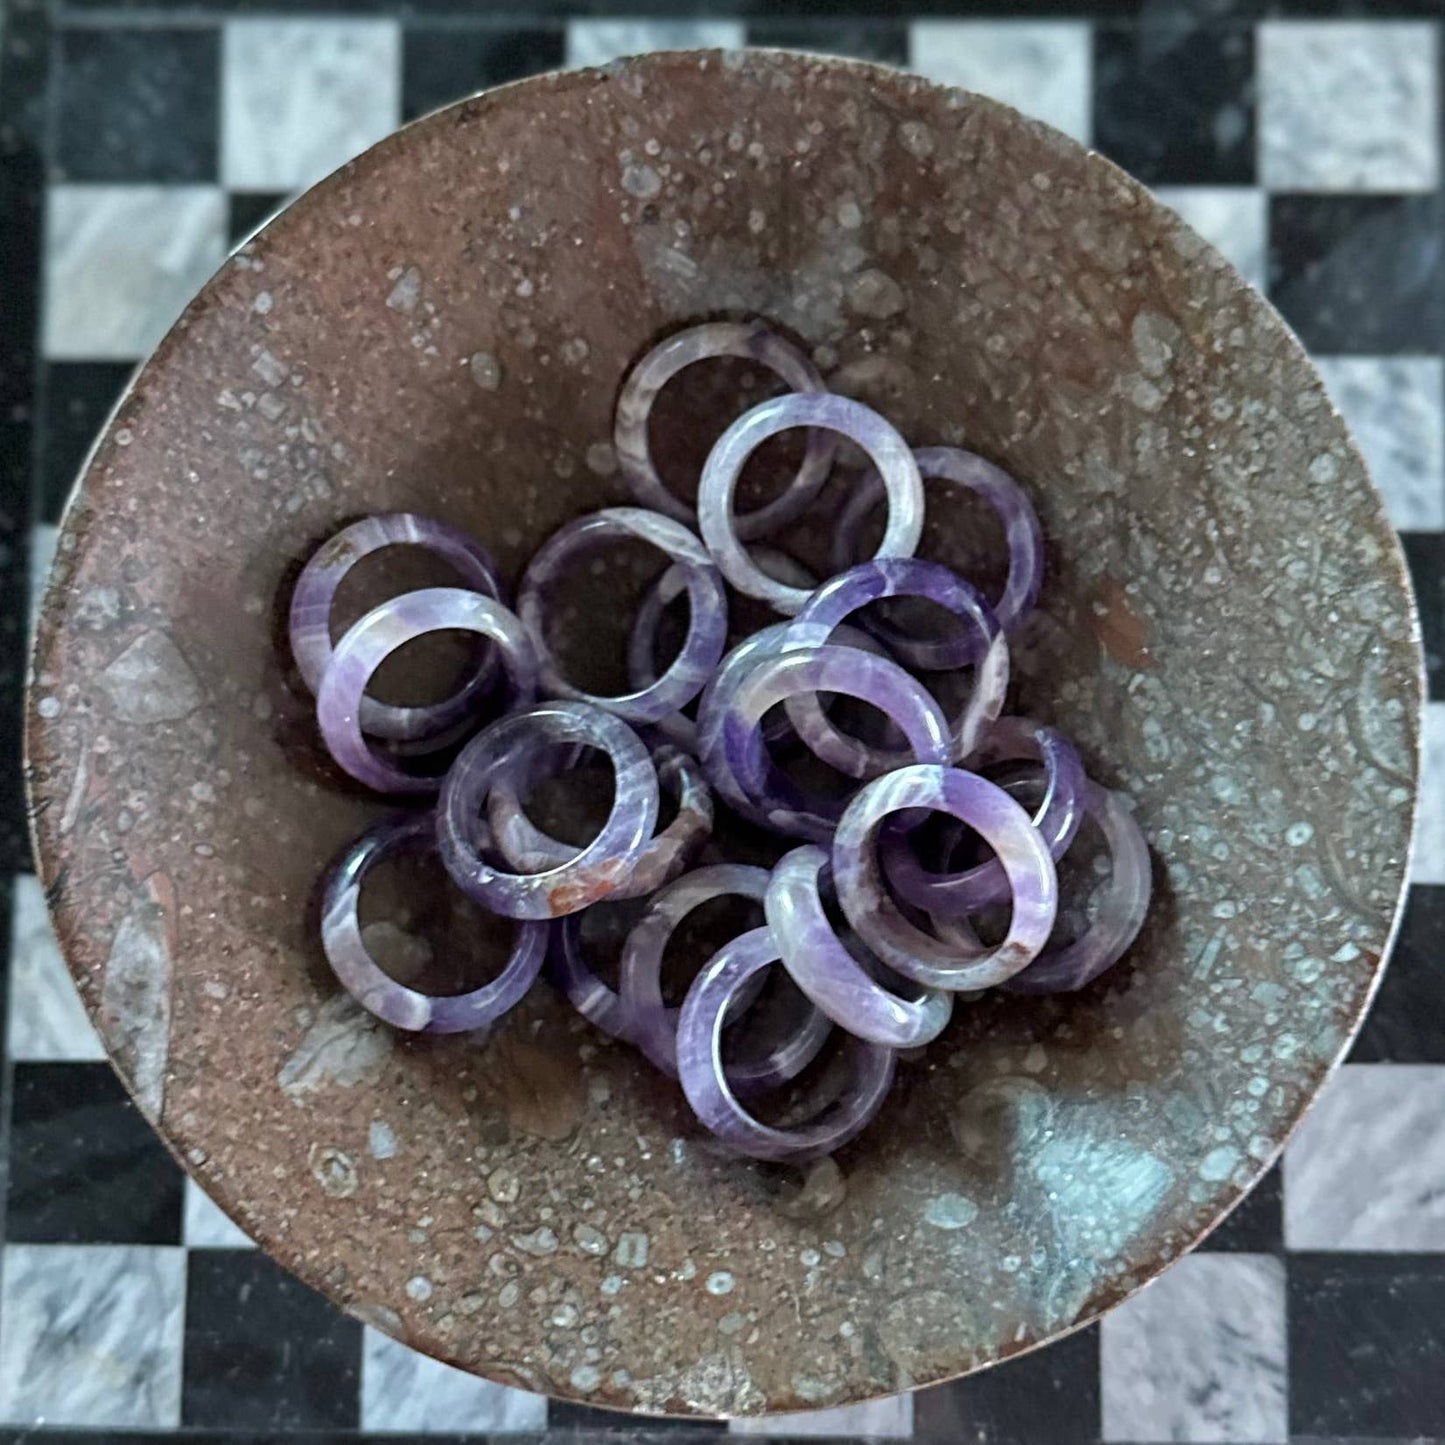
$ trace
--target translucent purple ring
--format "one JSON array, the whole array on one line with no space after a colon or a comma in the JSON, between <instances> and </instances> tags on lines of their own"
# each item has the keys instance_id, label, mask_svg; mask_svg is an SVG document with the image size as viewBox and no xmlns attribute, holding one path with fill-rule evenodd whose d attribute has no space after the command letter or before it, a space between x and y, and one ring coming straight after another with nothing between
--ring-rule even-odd
<instances>
[{"instance_id":1,"label":"translucent purple ring","mask_svg":"<svg viewBox=\"0 0 1445 1445\"><path fill-rule=\"evenodd\" d=\"M842 801L807 794L774 763L767 751L760 724L768 709L799 693L823 691L859 698L878 708L902 731L914 760L946 764L952 752L948 726L938 705L917 680L893 662L852 647L829 645L762 656L741 678L720 707L716 700L700 721L700 744L710 779L726 774L767 826L786 835L827 843L844 806Z\"/></svg>"},{"instance_id":2,"label":"translucent purple ring","mask_svg":"<svg viewBox=\"0 0 1445 1445\"><path fill-rule=\"evenodd\" d=\"M1010 671L1008 646L991 609L976 589L942 564L913 558L879 558L853 566L816 588L788 626L782 641L783 652L825 644L843 620L872 602L899 596L927 598L951 612L964 624L967 656L958 666L978 663L968 698L953 724L952 761L960 761L973 751L984 729L1000 715L1006 696ZM816 695L803 695L787 700L787 714L798 736L818 757L849 776L864 779L879 776L913 760L906 752L869 745L835 727Z\"/></svg>"},{"instance_id":3,"label":"translucent purple ring","mask_svg":"<svg viewBox=\"0 0 1445 1445\"><path fill-rule=\"evenodd\" d=\"M485 550L466 534L436 519L411 512L370 515L342 529L316 550L303 569L294 587L289 615L290 645L302 678L314 695L319 689L332 655L331 612L336 592L351 568L363 558L392 545L418 545L450 564L467 587L501 602L503 596L493 562ZM360 707L360 728L364 734L394 741L415 741L441 733L467 717L496 679L496 655L489 649L485 660L454 695L441 702L418 706L402 706L363 696Z\"/></svg>"},{"instance_id":4,"label":"translucent purple ring","mask_svg":"<svg viewBox=\"0 0 1445 1445\"><path fill-rule=\"evenodd\" d=\"M1043 536L1038 517L1026 493L1008 473L977 455L954 447L919 448L913 452L925 484L935 480L964 486L989 502L1003 523L1010 568L1001 594L992 607L1003 633L1010 636L1034 606L1041 587L1043 571ZM872 628L900 660L921 671L942 671L964 664L969 638L933 640L915 637L882 619ZM885 494L876 470L862 474L836 520L831 560L835 571L842 572L856 561L855 545L862 523Z\"/></svg>"},{"instance_id":5,"label":"translucent purple ring","mask_svg":"<svg viewBox=\"0 0 1445 1445\"><path fill-rule=\"evenodd\" d=\"M635 723L654 723L678 711L698 694L721 658L727 636L727 604L722 577L701 542L686 526L666 516L638 508L610 508L581 517L557 530L532 557L518 590L517 611L537 650L542 690L547 694L591 703ZM619 537L638 539L657 547L683 568L690 609L688 632L681 650L663 674L647 687L616 696L590 695L565 680L547 642L543 604L544 593L574 569L580 556Z\"/></svg>"},{"instance_id":6,"label":"translucent purple ring","mask_svg":"<svg viewBox=\"0 0 1445 1445\"><path fill-rule=\"evenodd\" d=\"M1087 781L1076 749L1060 732L1027 718L1014 716L997 719L968 761L972 770L1012 761L1038 762L1043 768L1044 793L1032 820L1055 861L1062 857L1076 835L1086 807L1084 796ZM980 909L1008 901L1009 883L996 859L957 873L936 873L925 869L908 843L905 819L892 819L880 833L880 855L889 887L902 902L945 918L961 918Z\"/></svg>"},{"instance_id":7,"label":"translucent purple ring","mask_svg":"<svg viewBox=\"0 0 1445 1445\"><path fill-rule=\"evenodd\" d=\"M548 926L537 922L517 922L511 954L502 972L491 983L457 996L425 995L391 978L375 963L363 939L358 911L360 890L367 873L377 864L396 855L434 852L436 845L436 823L430 811L398 813L377 822L349 845L332 866L323 895L321 933L322 945L333 972L346 991L372 1014L399 1029L428 1033L454 1033L484 1028L510 1010L528 991L541 969L547 950Z\"/></svg>"},{"instance_id":8,"label":"translucent purple ring","mask_svg":"<svg viewBox=\"0 0 1445 1445\"><path fill-rule=\"evenodd\" d=\"M786 969L803 993L833 1022L861 1039L896 1049L919 1047L936 1038L950 1020L954 1000L950 993L926 987L916 999L902 998L877 982L841 942L826 914L819 888L828 867L828 855L822 848L807 844L785 855L773 868L765 898L765 913Z\"/></svg>"},{"instance_id":9,"label":"translucent purple ring","mask_svg":"<svg viewBox=\"0 0 1445 1445\"><path fill-rule=\"evenodd\" d=\"M806 354L758 321L708 323L674 334L647 353L627 376L617 401L613 440L619 465L637 503L688 524L694 521L693 511L664 484L652 461L648 433L651 411L658 394L673 377L690 365L713 358L732 357L756 362L777 374L793 392L820 393L825 390L821 376ZM746 540L764 536L797 519L806 510L828 477L836 449L836 440L824 430L811 432L799 470L785 491L773 501L735 520L738 535Z\"/></svg>"},{"instance_id":10,"label":"translucent purple ring","mask_svg":"<svg viewBox=\"0 0 1445 1445\"><path fill-rule=\"evenodd\" d=\"M1046 945L1057 912L1058 888L1054 861L1026 811L998 786L963 769L914 764L865 785L849 805L837 827L832 850L833 875L841 909L860 938L890 969L925 986L955 990L987 988L1010 978L1032 961ZM884 884L878 860L878 832L890 816L916 808L947 812L978 832L995 853L1010 885L1012 912L1008 934L995 948L967 948L960 938L945 943L908 921Z\"/></svg>"},{"instance_id":11,"label":"translucent purple ring","mask_svg":"<svg viewBox=\"0 0 1445 1445\"><path fill-rule=\"evenodd\" d=\"M1032 963L1003 986L1007 991L1021 993L1061 992L1082 988L1118 961L1137 937L1148 910L1151 892L1151 863L1146 839L1121 795L1086 780L1083 791L1084 809L1102 831L1111 856L1112 872L1106 891L1089 927L1075 942L1041 953Z\"/></svg>"},{"instance_id":12,"label":"translucent purple ring","mask_svg":"<svg viewBox=\"0 0 1445 1445\"><path fill-rule=\"evenodd\" d=\"M622 720L589 704L562 700L496 721L471 740L454 762L443 786L437 812L438 847L445 866L457 885L492 911L513 918L547 919L568 915L609 896L626 883L655 831L659 799L656 771L645 745ZM569 860L547 870L522 874L506 872L489 862L483 811L499 766L510 761L514 749L538 743L592 747L607 753L615 774L612 810L595 839Z\"/></svg>"},{"instance_id":13,"label":"translucent purple ring","mask_svg":"<svg viewBox=\"0 0 1445 1445\"><path fill-rule=\"evenodd\" d=\"M762 1123L741 1106L724 1071L721 1048L725 1016L730 1003L753 978L781 958L770 929L759 928L737 936L716 953L693 982L680 1012L677 1036L678 1076L693 1112L714 1135L746 1155L765 1160L804 1162L833 1152L861 1132L876 1114L892 1082L896 1061L895 1050L856 1039L851 1043L854 1065L843 1092L807 1125L782 1130Z\"/></svg>"},{"instance_id":14,"label":"translucent purple ring","mask_svg":"<svg viewBox=\"0 0 1445 1445\"><path fill-rule=\"evenodd\" d=\"M628 878L609 895L610 901L620 901L654 892L682 872L711 833L713 822L712 798L697 759L665 742L652 751L660 788L675 799L677 807L674 819L651 839ZM522 778L500 768L494 777L487 801L488 821L498 854L511 866L527 871L541 871L567 863L581 850L551 837L530 821L521 802L519 789L533 781L532 766L539 758L534 752Z\"/></svg>"},{"instance_id":15,"label":"translucent purple ring","mask_svg":"<svg viewBox=\"0 0 1445 1445\"><path fill-rule=\"evenodd\" d=\"M889 505L887 526L876 556L912 556L920 539L923 516L922 484L917 465L904 439L886 419L857 401L829 393L795 393L762 402L731 424L707 457L699 489L698 517L703 539L726 579L742 593L765 600L786 616L794 613L807 601L808 592L768 576L748 553L733 523L732 502L737 480L748 457L770 436L802 425L844 434L868 454L884 482Z\"/></svg>"},{"instance_id":16,"label":"translucent purple ring","mask_svg":"<svg viewBox=\"0 0 1445 1445\"><path fill-rule=\"evenodd\" d=\"M364 737L360 724L361 705L371 678L386 658L410 641L435 631L456 630L479 634L494 643L508 681L507 706L528 706L536 695L537 663L531 644L517 617L496 600L461 588L427 588L396 596L365 614L338 642L317 694L317 718L324 741L336 762L354 778L381 792L425 794L437 791L442 780L408 773L377 751Z\"/></svg>"},{"instance_id":17,"label":"translucent purple ring","mask_svg":"<svg viewBox=\"0 0 1445 1445\"><path fill-rule=\"evenodd\" d=\"M623 946L619 976L619 994L640 1032L639 1043L654 1064L671 1077L677 1077L676 1035L679 1010L665 1005L661 984L662 960L669 940L685 917L706 902L730 895L763 902L769 883L768 870L747 865L719 864L692 870L660 891L630 932ZM733 1087L745 1093L763 1093L798 1076L819 1053L832 1029L830 1021L814 1006L797 1030L755 1058L729 1063L728 1078ZM727 1022L741 1014L756 996L756 990L743 990L734 1000Z\"/></svg>"}]
</instances>

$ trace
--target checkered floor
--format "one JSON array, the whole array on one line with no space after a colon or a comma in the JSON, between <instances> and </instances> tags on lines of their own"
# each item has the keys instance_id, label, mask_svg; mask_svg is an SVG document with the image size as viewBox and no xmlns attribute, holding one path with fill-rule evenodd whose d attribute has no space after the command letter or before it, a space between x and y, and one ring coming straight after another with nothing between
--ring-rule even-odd
<instances>
[{"instance_id":1,"label":"checkered floor","mask_svg":"<svg viewBox=\"0 0 1445 1445\"><path fill-rule=\"evenodd\" d=\"M281 19L244 0L0 1L0 738L16 756L26 596L43 576L67 489L127 375L231 247L288 198L403 121L478 88L538 70L673 46L785 45L862 55L1002 97L1091 143L1148 182L1270 296L1311 349L1369 458L1414 570L1430 667L1424 812L1403 931L1383 994L1349 1062L1277 1169L1203 1249L1093 1330L981 1377L869 1407L732 1432L1032 1442L1267 1441L1445 1436L1445 929L1445 231L1440 184L1440 24L1440 0L1338 7L1373 17L1258 19L1248 5L1220 0L1197 25L1153 5L1051 6L1051 19L1000 18L997 5L950 7L989 18L836 21L773 5L766 20L564 20L545 3L510 22L443 0L285 8ZM0 1439L191 1430L249 1440L286 1432L508 1435L531 1431L608 1433L626 1422L469 1379L344 1318L257 1253L180 1172L127 1102L66 980L27 856L15 769L0 771L0 902L10 910L5 1065L0 1084L5 1240L0 1269Z\"/></svg>"}]
</instances>

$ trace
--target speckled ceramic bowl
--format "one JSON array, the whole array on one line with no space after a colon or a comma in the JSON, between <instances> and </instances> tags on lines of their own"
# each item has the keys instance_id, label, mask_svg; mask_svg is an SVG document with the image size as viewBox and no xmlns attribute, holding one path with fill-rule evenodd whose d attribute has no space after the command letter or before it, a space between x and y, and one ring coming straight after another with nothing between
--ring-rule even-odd
<instances>
[{"instance_id":1,"label":"speckled ceramic bowl","mask_svg":"<svg viewBox=\"0 0 1445 1445\"><path fill-rule=\"evenodd\" d=\"M682 54L528 81L443 111L387 140L307 194L229 262L166 339L126 396L67 514L36 644L27 743L37 849L63 947L89 1007L140 1105L207 1190L273 1255L352 1313L424 1350L501 1381L637 1411L733 1414L833 1405L956 1376L1090 1321L1198 1241L1276 1154L1360 1020L1392 934L1411 832L1421 676L1402 559L1361 461L1298 344L1256 291L1134 182L1065 138L999 105L869 66L775 54ZM400 1040L338 997L321 964L308 905L319 869L378 809L319 766L309 705L278 643L279 600L300 559L346 517L400 507L436 513L484 538L512 576L546 533L583 509L622 499L608 444L613 394L628 364L659 335L688 319L761 312L805 340L837 388L879 403L916 443L966 442L1026 481L1051 541L1042 613L1017 658L1023 706L1077 737L1092 772L1135 797L1156 857L1157 903L1128 965L1078 997L974 1002L901 1078L878 1125L807 1179L722 1158L701 1139L676 1091L622 1047L607 1047L544 987L492 1039ZM924 550L948 559L962 534L938 506Z\"/></svg>"}]
</instances>

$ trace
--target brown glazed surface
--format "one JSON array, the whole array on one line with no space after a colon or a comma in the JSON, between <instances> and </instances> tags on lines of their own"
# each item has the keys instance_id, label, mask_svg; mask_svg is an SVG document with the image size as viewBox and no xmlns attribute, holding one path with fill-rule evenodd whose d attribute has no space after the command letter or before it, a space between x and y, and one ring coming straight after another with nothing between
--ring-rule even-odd
<instances>
[{"instance_id":1,"label":"brown glazed surface","mask_svg":"<svg viewBox=\"0 0 1445 1445\"><path fill-rule=\"evenodd\" d=\"M840 1404L970 1371L1087 1321L1150 1278L1207 1230L1276 1152L1358 1023L1390 938L1408 853L1416 773L1419 661L1402 561L1364 467L1305 357L1278 317L1210 248L1110 164L997 104L866 66L777 54L680 54L530 81L448 109L392 137L309 193L225 266L163 343L122 404L67 515L36 648L27 722L36 845L68 962L130 1088L190 1170L266 1249L353 1314L445 1359L514 1385L647 1412L739 1414ZM399 1039L338 996L319 956L311 908L320 868L378 809L319 763L309 705L279 644L286 582L316 543L358 513L414 507L474 531L509 573L564 519L621 497L608 444L613 394L629 363L665 331L700 317L758 313L801 337L838 388L880 405L916 444L966 443L1024 479L1050 539L1042 610L1015 656L1022 706L1074 735L1093 774L1134 796L1156 859L1157 903L1129 964L1077 998L963 1001L945 1037L907 1064L878 1124L808 1181L721 1157L691 1125L677 1089L581 1023L543 986L492 1039ZM959 538L936 501L922 551L948 559Z\"/></svg>"}]
</instances>

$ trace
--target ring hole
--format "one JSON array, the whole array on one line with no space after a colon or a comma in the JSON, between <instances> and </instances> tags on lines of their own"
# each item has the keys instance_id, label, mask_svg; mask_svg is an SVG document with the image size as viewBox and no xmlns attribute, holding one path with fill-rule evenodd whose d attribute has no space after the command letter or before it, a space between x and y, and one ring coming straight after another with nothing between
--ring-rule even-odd
<instances>
[{"instance_id":1,"label":"ring hole","mask_svg":"<svg viewBox=\"0 0 1445 1445\"><path fill-rule=\"evenodd\" d=\"M466 993L488 984L502 972L513 949L515 924L480 907L452 884L436 854L428 852L385 858L365 875L357 905L362 938L376 964L391 978L423 994L440 997Z\"/></svg>"},{"instance_id":2,"label":"ring hole","mask_svg":"<svg viewBox=\"0 0 1445 1445\"><path fill-rule=\"evenodd\" d=\"M610 759L604 750L588 747L580 750L556 748L540 759L532 785L518 790L524 814L537 828L559 841L582 850L597 837L613 808L615 797L615 773Z\"/></svg>"},{"instance_id":3,"label":"ring hole","mask_svg":"<svg viewBox=\"0 0 1445 1445\"><path fill-rule=\"evenodd\" d=\"M635 538L610 538L589 550L578 549L569 560L560 584L547 588L541 598L547 644L562 675L576 687L599 696L618 696L633 692L626 670L626 643L643 596L671 562L659 549ZM678 606L687 607L686 592Z\"/></svg>"},{"instance_id":4,"label":"ring hole","mask_svg":"<svg viewBox=\"0 0 1445 1445\"><path fill-rule=\"evenodd\" d=\"M647 907L646 898L596 903L577 916L582 957L589 969L608 989L618 992L621 954L626 938Z\"/></svg>"},{"instance_id":5,"label":"ring hole","mask_svg":"<svg viewBox=\"0 0 1445 1445\"><path fill-rule=\"evenodd\" d=\"M779 377L754 361L719 356L690 364L668 381L654 400L648 423L648 441L654 468L668 490L694 508L701 474L711 447L734 420L762 401L789 390ZM779 496L792 481L802 461L807 438L799 430L767 439L747 460L736 487L734 506L738 512L748 512Z\"/></svg>"},{"instance_id":6,"label":"ring hole","mask_svg":"<svg viewBox=\"0 0 1445 1445\"><path fill-rule=\"evenodd\" d=\"M705 901L691 910L681 919L669 938L663 952L660 970L660 985L664 1002L670 1007L680 1006L697 974L723 945L742 934L763 925L765 921L761 902L734 894L726 894Z\"/></svg>"},{"instance_id":7,"label":"ring hole","mask_svg":"<svg viewBox=\"0 0 1445 1445\"><path fill-rule=\"evenodd\" d=\"M818 1054L796 1078L760 1097L749 1098L745 1105L749 1113L769 1127L786 1130L797 1128L817 1120L846 1089L853 1066L851 1040L844 1030L834 1028ZM779 965L772 965L764 990L765 997L774 985L773 975L786 973ZM728 1048L728 1034L726 1029L723 1036L723 1056L725 1068L731 1057ZM756 1011L749 1011L749 1029Z\"/></svg>"},{"instance_id":8,"label":"ring hole","mask_svg":"<svg viewBox=\"0 0 1445 1445\"><path fill-rule=\"evenodd\" d=\"M429 633L408 642L384 659L368 683L367 696L392 705L426 706L452 697L476 672L490 644L472 632L449 630ZM343 577L334 596L330 619L333 644L370 609L404 593L424 588L468 586L452 566L428 547L397 543L362 557Z\"/></svg>"},{"instance_id":9,"label":"ring hole","mask_svg":"<svg viewBox=\"0 0 1445 1445\"><path fill-rule=\"evenodd\" d=\"M977 630L967 625L955 614L941 604L929 598L914 596L897 596L870 603L859 609L850 620L861 627L886 641L890 631L903 634L911 641L922 643L939 643L957 647L972 638L977 652L983 650Z\"/></svg>"}]
</instances>

